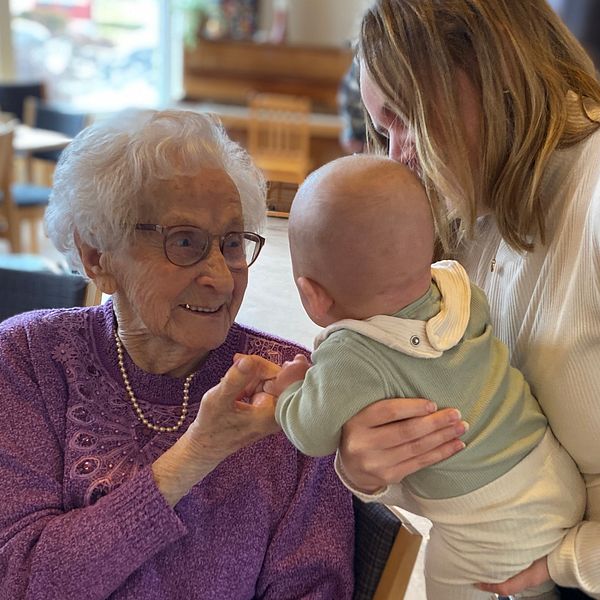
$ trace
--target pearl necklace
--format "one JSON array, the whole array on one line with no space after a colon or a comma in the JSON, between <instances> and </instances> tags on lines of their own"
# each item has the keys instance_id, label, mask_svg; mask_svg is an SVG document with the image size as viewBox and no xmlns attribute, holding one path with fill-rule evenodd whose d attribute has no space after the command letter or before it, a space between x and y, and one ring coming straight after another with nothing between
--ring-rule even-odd
<instances>
[{"instance_id":1,"label":"pearl necklace","mask_svg":"<svg viewBox=\"0 0 600 600\"><path fill-rule=\"evenodd\" d=\"M158 432L175 432L181 427L188 413L189 397L189 390L191 382L195 374L195 372L187 376L184 382L183 389L183 400L181 408L181 413L175 425L171 426L159 426L149 420L144 414L134 394L125 368L122 342L116 330L114 334L116 345L119 369L128 395L137 418L147 427L152 430Z\"/></svg>"}]
</instances>

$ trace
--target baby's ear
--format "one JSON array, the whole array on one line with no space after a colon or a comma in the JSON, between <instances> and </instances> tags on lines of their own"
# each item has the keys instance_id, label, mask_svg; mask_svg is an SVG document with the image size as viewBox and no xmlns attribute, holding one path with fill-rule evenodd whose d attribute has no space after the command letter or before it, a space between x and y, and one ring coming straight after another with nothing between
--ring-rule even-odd
<instances>
[{"instance_id":1,"label":"baby's ear","mask_svg":"<svg viewBox=\"0 0 600 600\"><path fill-rule=\"evenodd\" d=\"M325 289L317 282L307 277L297 277L296 282L302 303L309 317L318 325L324 327L331 323L331 319L329 316L329 312L333 304L333 299Z\"/></svg>"}]
</instances>

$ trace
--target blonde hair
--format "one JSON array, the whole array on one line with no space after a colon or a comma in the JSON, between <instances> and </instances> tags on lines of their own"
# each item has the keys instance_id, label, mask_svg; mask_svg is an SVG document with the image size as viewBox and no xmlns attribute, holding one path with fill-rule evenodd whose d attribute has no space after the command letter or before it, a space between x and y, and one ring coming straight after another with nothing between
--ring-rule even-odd
<instances>
[{"instance_id":1,"label":"blonde hair","mask_svg":"<svg viewBox=\"0 0 600 600\"><path fill-rule=\"evenodd\" d=\"M462 237L472 235L479 199L494 213L500 232L507 243L516 250L533 249L532 236L538 234L542 244L545 239L544 212L539 193L541 179L553 150L579 142L598 128L600 124L585 118L584 99L600 102L600 88L591 59L544 0L376 0L363 17L359 49L360 56L373 80L383 93L389 108L402 117L415 138L422 179L431 201L438 235L446 251L456 246ZM479 95L481 105L479 162L475 170L470 163L465 130L458 117L460 102L455 82L457 70L462 70L470 79ZM367 128L371 147L381 151L385 144L368 119ZM569 111L566 95L571 90L578 95L577 116Z\"/></svg>"}]
</instances>

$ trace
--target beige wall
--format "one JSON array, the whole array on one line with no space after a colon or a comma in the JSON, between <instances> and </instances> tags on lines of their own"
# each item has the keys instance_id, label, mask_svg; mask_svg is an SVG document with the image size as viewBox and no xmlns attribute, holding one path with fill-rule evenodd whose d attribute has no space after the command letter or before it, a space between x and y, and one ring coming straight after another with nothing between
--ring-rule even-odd
<instances>
[{"instance_id":1,"label":"beige wall","mask_svg":"<svg viewBox=\"0 0 600 600\"><path fill-rule=\"evenodd\" d=\"M288 12L288 27L287 42L291 44L302 44L320 46L345 46L356 37L362 13L366 7L370 4L370 0L287 0ZM263 0L261 22L263 28L268 29L272 19L273 4L280 2L286 3L286 0Z\"/></svg>"}]
</instances>

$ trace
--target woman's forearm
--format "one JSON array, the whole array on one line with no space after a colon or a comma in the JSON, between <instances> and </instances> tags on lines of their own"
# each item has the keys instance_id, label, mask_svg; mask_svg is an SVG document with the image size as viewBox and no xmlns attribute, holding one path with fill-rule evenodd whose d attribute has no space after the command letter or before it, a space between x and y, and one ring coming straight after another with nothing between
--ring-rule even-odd
<instances>
[{"instance_id":1,"label":"woman's forearm","mask_svg":"<svg viewBox=\"0 0 600 600\"><path fill-rule=\"evenodd\" d=\"M175 445L159 457L152 465L152 473L158 489L172 508L187 494L192 487L198 483L216 467L220 461L216 460L199 460L196 453L191 450L189 438L185 434L177 441Z\"/></svg>"},{"instance_id":2,"label":"woman's forearm","mask_svg":"<svg viewBox=\"0 0 600 600\"><path fill-rule=\"evenodd\" d=\"M281 368L258 356L246 356L237 361L227 372L219 384L207 392L202 399L199 411L194 421L176 444L155 461L152 466L153 475L159 490L172 508L196 484L212 471L227 457L242 448L278 430L274 417L274 401L261 401L256 404L238 401L244 396L247 389L254 389L258 381L274 377Z\"/></svg>"}]
</instances>

